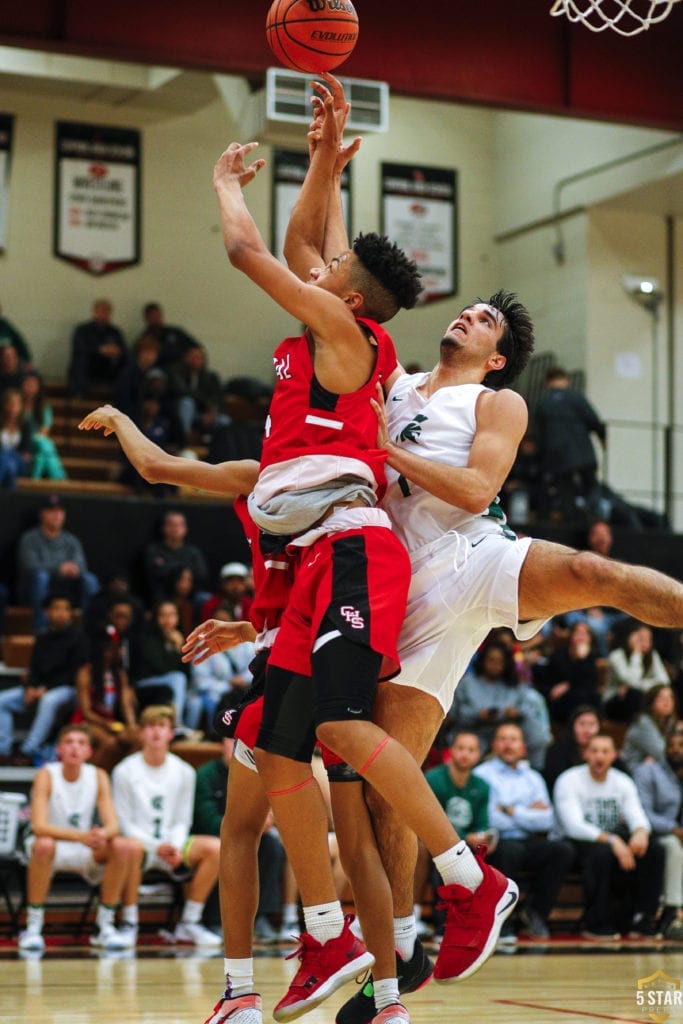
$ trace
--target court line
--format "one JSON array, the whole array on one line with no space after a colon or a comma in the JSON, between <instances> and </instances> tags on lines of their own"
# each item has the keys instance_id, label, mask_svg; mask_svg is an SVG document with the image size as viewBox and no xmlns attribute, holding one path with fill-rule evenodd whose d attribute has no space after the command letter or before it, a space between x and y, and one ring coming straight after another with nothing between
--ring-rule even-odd
<instances>
[{"instance_id":1,"label":"court line","mask_svg":"<svg viewBox=\"0 0 683 1024\"><path fill-rule=\"evenodd\" d=\"M586 1011L568 1009L555 1007L545 1004L538 1004L525 1002L517 1000L498 999L493 1001L497 1003L560 1013L620 1022L626 1022L626 1024L643 1024L643 1018L630 1018Z\"/></svg>"}]
</instances>

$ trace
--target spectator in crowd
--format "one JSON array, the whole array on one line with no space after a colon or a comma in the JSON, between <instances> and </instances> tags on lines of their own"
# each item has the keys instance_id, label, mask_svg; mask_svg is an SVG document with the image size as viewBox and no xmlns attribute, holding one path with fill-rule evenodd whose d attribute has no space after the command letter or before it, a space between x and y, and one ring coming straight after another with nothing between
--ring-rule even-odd
<instances>
[{"instance_id":1,"label":"spectator in crowd","mask_svg":"<svg viewBox=\"0 0 683 1024\"><path fill-rule=\"evenodd\" d=\"M24 405L21 391L15 388L7 388L0 397L0 485L14 490L18 477L28 477L31 463L32 437L31 425L24 415Z\"/></svg>"},{"instance_id":2,"label":"spectator in crowd","mask_svg":"<svg viewBox=\"0 0 683 1024\"><path fill-rule=\"evenodd\" d=\"M568 718L567 728L547 749L543 774L549 790L552 796L556 780L560 774L570 768L584 763L587 746L591 738L601 730L601 717L598 708L587 704L577 706Z\"/></svg>"},{"instance_id":3,"label":"spectator in crowd","mask_svg":"<svg viewBox=\"0 0 683 1024\"><path fill-rule=\"evenodd\" d=\"M23 336L11 322L4 315L2 306L0 303L0 348L8 347L12 347L16 352L23 370L31 368L32 360L30 349Z\"/></svg>"},{"instance_id":4,"label":"spectator in crowd","mask_svg":"<svg viewBox=\"0 0 683 1024\"><path fill-rule=\"evenodd\" d=\"M51 406L47 403L41 378L35 371L24 373L21 385L21 390L24 406L24 417L31 430L31 444L32 458L31 475L33 479L65 479L67 475L62 463L54 441L49 435L53 424L53 415Z\"/></svg>"},{"instance_id":5,"label":"spectator in crowd","mask_svg":"<svg viewBox=\"0 0 683 1024\"><path fill-rule=\"evenodd\" d=\"M473 660L472 668L459 683L450 714L458 729L470 729L478 735L483 753L488 752L497 723L506 720L517 720L522 727L531 763L535 766L543 767L546 748L551 738L546 707L542 696L530 686L519 684L513 653L501 640L486 640Z\"/></svg>"},{"instance_id":6,"label":"spectator in crowd","mask_svg":"<svg viewBox=\"0 0 683 1024\"><path fill-rule=\"evenodd\" d=\"M285 852L274 825L271 813L261 836L258 851L259 888L259 904L254 926L256 941L278 942L278 934L272 924L272 918L280 913L282 898L282 879L285 863ZM194 811L194 831L220 837L221 823L225 812L229 771L236 740L226 737L221 740L221 756L200 766L197 771Z\"/></svg>"},{"instance_id":7,"label":"spectator in crowd","mask_svg":"<svg viewBox=\"0 0 683 1024\"><path fill-rule=\"evenodd\" d=\"M183 431L177 419L170 410L165 407L163 397L166 385L159 371L153 370L148 376L146 387L139 406L132 418L143 434L169 454L178 454L184 442ZM175 487L162 483L148 484L122 452L121 456L122 466L120 481L143 493L150 492L156 497L162 499L175 492Z\"/></svg>"},{"instance_id":8,"label":"spectator in crowd","mask_svg":"<svg viewBox=\"0 0 683 1024\"><path fill-rule=\"evenodd\" d=\"M113 389L112 401L115 406L136 421L145 394L150 372L158 366L160 353L160 344L156 336L150 333L145 333L134 344L132 353L116 379Z\"/></svg>"},{"instance_id":9,"label":"spectator in crowd","mask_svg":"<svg viewBox=\"0 0 683 1024\"><path fill-rule=\"evenodd\" d=\"M20 602L33 608L34 614L34 623L37 627L45 624L42 609L43 602L48 593L53 590L69 594L72 604L86 612L89 599L99 590L99 582L96 576L88 571L85 554L80 540L73 534L64 529L66 511L58 495L50 495L44 501L39 512L39 524L23 533L20 538L18 552L18 595Z\"/></svg>"},{"instance_id":10,"label":"spectator in crowd","mask_svg":"<svg viewBox=\"0 0 683 1024\"><path fill-rule=\"evenodd\" d=\"M180 361L186 350L197 341L184 330L177 326L169 325L164 322L164 314L161 305L156 302L148 302L143 309L143 317L145 325L143 335L153 335L160 343L159 365L165 369Z\"/></svg>"},{"instance_id":11,"label":"spectator in crowd","mask_svg":"<svg viewBox=\"0 0 683 1024\"><path fill-rule=\"evenodd\" d=\"M249 574L249 568L241 562L233 561L223 565L219 574L219 591L208 599L201 608L201 620L215 617L218 611L226 613L232 621L248 620L252 597L247 590Z\"/></svg>"},{"instance_id":12,"label":"spectator in crowd","mask_svg":"<svg viewBox=\"0 0 683 1024\"><path fill-rule=\"evenodd\" d=\"M0 346L0 395L9 388L20 389L23 375L23 370L16 349L10 345Z\"/></svg>"},{"instance_id":13,"label":"spectator in crowd","mask_svg":"<svg viewBox=\"0 0 683 1024\"><path fill-rule=\"evenodd\" d=\"M502 489L502 499L510 522L514 525L523 526L537 518L542 505L541 498L541 468L537 443L532 434L528 433L521 440L515 461Z\"/></svg>"},{"instance_id":14,"label":"spectator in crowd","mask_svg":"<svg viewBox=\"0 0 683 1024\"><path fill-rule=\"evenodd\" d=\"M111 395L113 385L125 364L127 351L123 335L120 329L111 322L113 307L108 299L101 298L94 301L91 319L76 326L72 340L72 348L69 372L69 381L71 389L79 398L91 394L102 394Z\"/></svg>"},{"instance_id":15,"label":"spectator in crowd","mask_svg":"<svg viewBox=\"0 0 683 1024\"><path fill-rule=\"evenodd\" d=\"M623 929L633 935L657 935L656 915L663 876L663 848L655 842L650 842L651 828L632 778L613 767L616 751L612 736L598 732L589 742L586 752L586 763L563 772L556 781L554 801L560 836L570 839L583 874L584 906L582 935L590 939L617 939ZM615 923L611 902L613 891L618 884L620 891L621 920Z\"/></svg>"},{"instance_id":16,"label":"spectator in crowd","mask_svg":"<svg viewBox=\"0 0 683 1024\"><path fill-rule=\"evenodd\" d=\"M161 540L146 545L144 558L146 582L149 598L153 601L157 601L167 593L167 582L173 572L179 565L191 569L195 586L199 592L205 591L208 573L205 557L199 548L185 541L188 533L186 517L180 512L172 509L165 512L161 525ZM203 593L202 602L210 595Z\"/></svg>"},{"instance_id":17,"label":"spectator in crowd","mask_svg":"<svg viewBox=\"0 0 683 1024\"><path fill-rule=\"evenodd\" d=\"M185 870L192 872L180 921L174 932L175 942L213 948L221 947L221 937L200 924L204 905L218 878L220 843L215 836L191 833L194 806L195 772L188 764L168 750L174 734L175 719L173 708L164 706L148 706L140 716L141 751L129 755L115 767L112 774L114 803L124 835L137 839L142 848L138 863L138 881L144 871L155 869L179 878Z\"/></svg>"},{"instance_id":18,"label":"spectator in crowd","mask_svg":"<svg viewBox=\"0 0 683 1024\"><path fill-rule=\"evenodd\" d=\"M130 903L136 908L137 889L133 872L139 848L136 843L121 836L111 796L110 782L106 773L88 762L92 752L88 730L85 726L71 723L60 730L57 746L59 760L41 768L35 776L31 796L31 834L26 843L29 860L27 876L27 928L19 937L19 949L26 951L43 951L45 947L43 935L45 904L54 871L70 871L81 875L91 884L100 883L100 898L96 921L96 932L90 944L109 949L131 948L136 942L134 930L124 927L117 931L114 923L117 906L123 901L125 913Z\"/></svg>"},{"instance_id":19,"label":"spectator in crowd","mask_svg":"<svg viewBox=\"0 0 683 1024\"><path fill-rule=\"evenodd\" d=\"M165 590L165 599L175 604L178 611L179 630L186 636L197 623L194 577L191 569L186 566L177 566L170 574L167 580Z\"/></svg>"},{"instance_id":20,"label":"spectator in crowd","mask_svg":"<svg viewBox=\"0 0 683 1024\"><path fill-rule=\"evenodd\" d=\"M570 387L570 380L566 371L558 366L548 370L545 379L545 391L538 404L535 415L535 435L538 439L545 492L544 503L549 513L569 522L578 518L577 498L584 502L596 485L597 460L590 434L595 434L604 446L606 438L606 426L582 393Z\"/></svg>"},{"instance_id":21,"label":"spectator in crowd","mask_svg":"<svg viewBox=\"0 0 683 1024\"><path fill-rule=\"evenodd\" d=\"M561 884L574 859L573 849L567 841L548 839L547 834L555 827L554 813L546 785L541 774L526 762L526 749L522 729L517 723L503 723L497 725L492 744L493 757L475 768L475 774L489 784L489 822L498 834L498 842L488 861L516 880L522 872L530 872L530 884L524 904L517 914L523 930L538 938L549 938L548 917L556 901ZM514 933L514 922L505 922L501 938Z\"/></svg>"},{"instance_id":22,"label":"spectator in crowd","mask_svg":"<svg viewBox=\"0 0 683 1024\"><path fill-rule=\"evenodd\" d=\"M209 444L207 461L213 464L242 459L253 459L260 462L262 448L264 423L272 396L272 389L255 378L246 377L230 378L223 388L223 412L228 418L228 422L219 424L213 432Z\"/></svg>"},{"instance_id":23,"label":"spectator in crowd","mask_svg":"<svg viewBox=\"0 0 683 1024\"><path fill-rule=\"evenodd\" d=\"M669 683L669 678L660 656L654 648L652 629L646 625L629 619L622 628L621 639L609 655L607 675L603 696L604 711L607 718L613 721L629 723L640 710L645 692L656 683Z\"/></svg>"},{"instance_id":24,"label":"spectator in crowd","mask_svg":"<svg viewBox=\"0 0 683 1024\"><path fill-rule=\"evenodd\" d=\"M109 773L122 758L140 747L139 732L137 724L135 692L130 685L123 663L123 654L119 637L112 625L95 635L90 644L90 662L80 670L77 679L77 706L73 721L84 721L89 729L93 751L91 762Z\"/></svg>"},{"instance_id":25,"label":"spectator in crowd","mask_svg":"<svg viewBox=\"0 0 683 1024\"><path fill-rule=\"evenodd\" d=\"M104 630L111 624L118 632L126 633L130 628L136 633L140 632L145 620L145 606L141 599L132 592L129 576L125 571L116 570L107 577L103 586L90 600L83 620L85 632L91 637ZM119 624L110 620L110 609L121 602L130 606L131 616L126 619L124 629L119 631Z\"/></svg>"},{"instance_id":26,"label":"spectator in crowd","mask_svg":"<svg viewBox=\"0 0 683 1024\"><path fill-rule=\"evenodd\" d=\"M657 841L664 849L664 863L663 908L659 921L659 929L665 937L683 942L683 819L682 809L683 789L683 723L676 730L668 734L664 755L656 760L643 761L635 770L634 779L639 796Z\"/></svg>"},{"instance_id":27,"label":"spectator in crowd","mask_svg":"<svg viewBox=\"0 0 683 1024\"><path fill-rule=\"evenodd\" d=\"M621 756L629 773L633 775L637 766L644 761L657 761L663 757L668 736L676 727L678 719L678 707L673 690L669 684L657 683L645 693L641 712L627 729L622 747Z\"/></svg>"},{"instance_id":28,"label":"spectator in crowd","mask_svg":"<svg viewBox=\"0 0 683 1024\"><path fill-rule=\"evenodd\" d=\"M599 706L601 702L599 683L598 658L593 643L593 636L587 624L580 621L571 626L567 643L556 648L548 659L538 685L545 698L552 723L565 725L576 706L584 704Z\"/></svg>"},{"instance_id":29,"label":"spectator in crowd","mask_svg":"<svg viewBox=\"0 0 683 1024\"><path fill-rule=\"evenodd\" d=\"M133 684L141 706L159 700L160 694L174 704L176 721L181 729L184 724L184 715L187 687L187 670L181 655L184 638L178 627L179 621L177 608L173 602L162 600L155 606L151 620L142 639L140 663L136 668ZM153 691L145 701L145 690Z\"/></svg>"},{"instance_id":30,"label":"spectator in crowd","mask_svg":"<svg viewBox=\"0 0 683 1024\"><path fill-rule=\"evenodd\" d=\"M76 682L79 672L88 661L87 641L81 629L73 624L71 603L68 598L54 593L46 602L47 629L36 636L28 672L22 684L0 691L0 756L5 763L32 764L46 754L45 745L58 722L60 714L70 710L76 701ZM12 762L13 716L33 709L34 714L31 726L21 745L19 757Z\"/></svg>"},{"instance_id":31,"label":"spectator in crowd","mask_svg":"<svg viewBox=\"0 0 683 1024\"><path fill-rule=\"evenodd\" d=\"M249 667L254 655L254 643L245 641L225 651L217 651L199 664L190 666L191 676L186 702L186 720L188 727L194 730L202 727L203 718L213 723L216 708L224 699L236 705L252 680L252 673ZM219 610L214 617L226 621L234 621L226 612Z\"/></svg>"},{"instance_id":32,"label":"spectator in crowd","mask_svg":"<svg viewBox=\"0 0 683 1024\"><path fill-rule=\"evenodd\" d=\"M218 422L222 403L221 383L217 374L207 368L207 361L205 349L197 343L193 343L184 353L180 361L171 366L168 372L168 394L173 403L185 434L186 441L190 438L193 428L197 427L202 433L211 433ZM227 422L226 418L222 416L223 422Z\"/></svg>"}]
</instances>

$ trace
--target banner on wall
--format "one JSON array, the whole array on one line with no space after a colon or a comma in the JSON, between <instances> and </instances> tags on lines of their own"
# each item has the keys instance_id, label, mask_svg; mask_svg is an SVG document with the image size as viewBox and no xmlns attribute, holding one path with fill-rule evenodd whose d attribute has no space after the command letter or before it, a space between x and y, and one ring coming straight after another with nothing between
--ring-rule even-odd
<instances>
[{"instance_id":1,"label":"banner on wall","mask_svg":"<svg viewBox=\"0 0 683 1024\"><path fill-rule=\"evenodd\" d=\"M13 130L13 115L0 113L0 251L5 251L6 245L6 238L7 218L9 199L9 188Z\"/></svg>"},{"instance_id":2,"label":"banner on wall","mask_svg":"<svg viewBox=\"0 0 683 1024\"><path fill-rule=\"evenodd\" d=\"M101 275L139 263L140 209L140 133L135 130L58 121L56 128L54 255L94 275Z\"/></svg>"},{"instance_id":3,"label":"banner on wall","mask_svg":"<svg viewBox=\"0 0 683 1024\"><path fill-rule=\"evenodd\" d=\"M307 152L274 149L273 155L272 243L272 251L277 258L282 259L284 239L291 212L300 192L308 168L309 160ZM342 211L347 233L351 238L351 222L350 218L351 200L351 179L348 166L342 171L341 186Z\"/></svg>"},{"instance_id":4,"label":"banner on wall","mask_svg":"<svg viewBox=\"0 0 683 1024\"><path fill-rule=\"evenodd\" d=\"M457 241L457 173L450 169L390 163L381 163L382 232L403 249L418 265L423 281L422 301L430 301L454 295L458 290Z\"/></svg>"}]
</instances>

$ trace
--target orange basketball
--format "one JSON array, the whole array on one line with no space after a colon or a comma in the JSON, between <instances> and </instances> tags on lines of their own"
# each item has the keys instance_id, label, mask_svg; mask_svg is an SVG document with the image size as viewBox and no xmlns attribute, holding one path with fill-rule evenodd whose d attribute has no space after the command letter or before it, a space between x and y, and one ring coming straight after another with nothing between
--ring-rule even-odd
<instances>
[{"instance_id":1,"label":"orange basketball","mask_svg":"<svg viewBox=\"0 0 683 1024\"><path fill-rule=\"evenodd\" d=\"M269 11L266 24L266 37L273 54L281 64L296 71L319 73L337 68L353 52L358 36L358 18L353 5L349 0L274 0Z\"/></svg>"}]
</instances>

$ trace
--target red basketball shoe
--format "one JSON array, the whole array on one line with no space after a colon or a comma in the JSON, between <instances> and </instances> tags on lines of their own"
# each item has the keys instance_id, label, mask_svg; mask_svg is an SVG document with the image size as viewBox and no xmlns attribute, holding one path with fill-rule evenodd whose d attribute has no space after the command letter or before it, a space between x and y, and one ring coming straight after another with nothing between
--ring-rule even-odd
<instances>
[{"instance_id":1,"label":"red basketball shoe","mask_svg":"<svg viewBox=\"0 0 683 1024\"><path fill-rule=\"evenodd\" d=\"M299 936L299 948L286 958L299 957L301 964L285 995L273 1010L273 1018L279 1022L288 1022L306 1013L327 998L342 985L373 964L375 958L349 929L354 917L347 914L342 932L339 936L322 944L306 932Z\"/></svg>"},{"instance_id":2,"label":"red basketball shoe","mask_svg":"<svg viewBox=\"0 0 683 1024\"><path fill-rule=\"evenodd\" d=\"M479 850L475 855L485 876L475 891L455 883L438 887L437 891L443 902L441 906L447 911L444 936L435 965L434 977L437 982L452 982L467 979L480 968L494 951L502 925L514 908L519 898L518 884L484 862L485 847L482 854Z\"/></svg>"}]
</instances>

